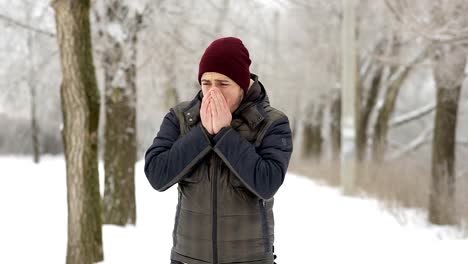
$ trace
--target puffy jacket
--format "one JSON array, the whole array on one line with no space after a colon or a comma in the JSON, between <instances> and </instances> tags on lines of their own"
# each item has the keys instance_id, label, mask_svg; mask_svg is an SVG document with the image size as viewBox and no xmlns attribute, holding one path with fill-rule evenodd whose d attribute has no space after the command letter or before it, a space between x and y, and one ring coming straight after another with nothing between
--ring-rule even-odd
<instances>
[{"instance_id":1,"label":"puffy jacket","mask_svg":"<svg viewBox=\"0 0 468 264\"><path fill-rule=\"evenodd\" d=\"M178 201L173 232L173 244L170 255L171 259L191 264L214 263L241 263L270 264L274 263L274 217L273 213L274 195L283 183L293 149L291 131L288 117L282 112L270 106L265 89L254 73L250 75L254 81L240 105L233 114L231 125L223 128L214 136L209 135L203 126L200 117L200 107L203 94L200 90L193 100L182 102L171 108L166 115L152 144L146 152L144 169L147 179L154 189L163 192L178 182Z\"/></svg>"}]
</instances>

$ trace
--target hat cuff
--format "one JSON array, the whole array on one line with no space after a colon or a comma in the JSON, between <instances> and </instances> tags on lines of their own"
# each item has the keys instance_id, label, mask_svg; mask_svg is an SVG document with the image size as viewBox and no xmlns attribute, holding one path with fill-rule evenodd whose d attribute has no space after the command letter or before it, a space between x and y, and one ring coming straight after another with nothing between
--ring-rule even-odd
<instances>
[{"instance_id":1,"label":"hat cuff","mask_svg":"<svg viewBox=\"0 0 468 264\"><path fill-rule=\"evenodd\" d=\"M241 66L233 67L228 64L237 64L236 61L229 61L219 57L215 56L210 56L203 58L200 62L199 70L198 79L199 84L201 84L201 78L204 72L216 72L225 75L231 79L235 82L245 91L248 87L250 83L250 72L245 70Z\"/></svg>"}]
</instances>

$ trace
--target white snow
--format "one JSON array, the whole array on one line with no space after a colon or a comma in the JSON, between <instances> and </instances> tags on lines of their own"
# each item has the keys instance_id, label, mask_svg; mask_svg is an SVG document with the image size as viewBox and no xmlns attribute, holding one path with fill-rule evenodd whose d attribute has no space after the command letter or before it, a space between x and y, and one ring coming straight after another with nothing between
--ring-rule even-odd
<instances>
[{"instance_id":1,"label":"white snow","mask_svg":"<svg viewBox=\"0 0 468 264\"><path fill-rule=\"evenodd\" d=\"M127 37L127 35L122 27L122 25L116 22L111 22L113 23L109 23L107 27L107 31L111 37L113 37L117 42L122 43Z\"/></svg>"},{"instance_id":2,"label":"white snow","mask_svg":"<svg viewBox=\"0 0 468 264\"><path fill-rule=\"evenodd\" d=\"M427 223L424 213L418 210L403 210L398 214L405 216L407 223L403 225L376 201L370 199L343 197L339 190L323 185L300 176L288 173L284 183L275 196L274 212L275 216L275 252L278 257L275 261L280 264L311 263L399 263L467 263L468 240L453 240L462 237L462 232L454 228L432 226ZM65 163L63 157L44 156L38 166L34 164L31 157L0 157L0 206L2 214L0 218L0 263L64 263L66 252L67 218ZM143 172L143 160L136 164L137 218L137 226L119 227L104 225L103 232L105 263L169 263L169 254L172 244L172 232L177 200L176 184L164 192L158 192L152 189ZM103 179L101 174L101 192L103 187ZM441 238L453 241L440 241Z\"/></svg>"}]
</instances>

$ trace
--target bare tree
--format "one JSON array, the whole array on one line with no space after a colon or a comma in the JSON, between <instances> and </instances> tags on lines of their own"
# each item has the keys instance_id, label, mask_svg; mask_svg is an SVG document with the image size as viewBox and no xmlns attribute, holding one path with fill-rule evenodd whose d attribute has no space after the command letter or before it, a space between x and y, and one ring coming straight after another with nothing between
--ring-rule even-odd
<instances>
[{"instance_id":1,"label":"bare tree","mask_svg":"<svg viewBox=\"0 0 468 264\"><path fill-rule=\"evenodd\" d=\"M21 74L21 79L25 84L28 90L30 106L29 110L32 152L34 162L39 164L41 149L40 139L41 133L39 124L37 98L39 84L38 80L41 75L40 71L44 70L39 66L45 66L37 64L42 54L37 52L38 46L35 40L41 36L46 36L50 38L55 38L55 34L46 30L33 26L35 20L42 21L47 14L48 5L43 6L38 16L34 14L34 9L37 9L42 4L32 1L26 1L22 4L29 7L24 9L24 22L4 14L0 14L0 21L4 23L8 26L12 26L19 29L25 33L25 50L24 59L22 59L22 65L25 70Z\"/></svg>"},{"instance_id":2,"label":"bare tree","mask_svg":"<svg viewBox=\"0 0 468 264\"><path fill-rule=\"evenodd\" d=\"M35 58L33 41L34 35L32 30L27 30L27 37L26 42L28 57L28 73L26 77L26 81L30 92L31 124L31 131L33 151L33 159L35 163L39 163L40 157L39 127L37 117L37 109L36 104L37 100L36 91L36 84L34 76L36 73L34 58ZM31 10L28 10L27 16L28 24L31 24Z\"/></svg>"},{"instance_id":3,"label":"bare tree","mask_svg":"<svg viewBox=\"0 0 468 264\"><path fill-rule=\"evenodd\" d=\"M432 155L432 184L430 196L429 218L432 223L439 224L456 224L455 199L455 154L457 117L459 105L460 93L464 77L465 66L467 62L466 53L463 49L458 46L444 45L439 48L434 61L434 67L433 69L437 92L437 98Z\"/></svg>"},{"instance_id":4,"label":"bare tree","mask_svg":"<svg viewBox=\"0 0 468 264\"><path fill-rule=\"evenodd\" d=\"M455 167L455 161L456 129L461 88L465 75L465 69L467 61L467 52L466 48L468 37L468 20L465 14L468 10L468 5L466 1L458 0L449 1L445 0L433 1L410 2L403 0L386 0L387 7L391 10L398 21L408 27L411 32L422 38L437 51L433 55L433 74L436 85L436 108L432 146L432 156L431 171L432 177L429 203L429 220L436 224L456 224L455 195L456 178Z\"/></svg>"},{"instance_id":5,"label":"bare tree","mask_svg":"<svg viewBox=\"0 0 468 264\"><path fill-rule=\"evenodd\" d=\"M52 4L55 11L58 44L60 49L62 74L63 78L60 91L62 104L63 118L63 129L62 134L64 144L67 176L68 222L68 237L66 263L73 264L85 264L103 261L101 217L101 201L99 191L98 162L98 131L100 98L94 69L91 39L91 31L89 17L90 1L55 0Z\"/></svg>"},{"instance_id":6,"label":"bare tree","mask_svg":"<svg viewBox=\"0 0 468 264\"><path fill-rule=\"evenodd\" d=\"M408 77L413 67L426 57L427 47L411 61L405 65L397 67L391 67L389 77L385 82L386 87L382 105L378 110L377 119L374 126L373 143L373 159L378 163L383 162L386 149L387 139L390 123L400 91L405 81Z\"/></svg>"},{"instance_id":7,"label":"bare tree","mask_svg":"<svg viewBox=\"0 0 468 264\"><path fill-rule=\"evenodd\" d=\"M303 132L304 139L303 156L307 158L312 157L314 160L319 161L322 155L323 136L322 133L323 122L324 106L325 106L323 102L316 103L310 104L305 115L309 117L304 123L304 134Z\"/></svg>"},{"instance_id":8,"label":"bare tree","mask_svg":"<svg viewBox=\"0 0 468 264\"><path fill-rule=\"evenodd\" d=\"M341 175L341 183L344 194L351 194L355 191L354 189L356 174L356 143L357 125L360 119L360 96L359 85L357 85L358 70L357 63L357 56L356 13L356 6L359 0L343 0L343 16L342 35L342 64L343 67L342 72L342 89L341 140L341 154L342 158Z\"/></svg>"},{"instance_id":9,"label":"bare tree","mask_svg":"<svg viewBox=\"0 0 468 264\"><path fill-rule=\"evenodd\" d=\"M104 158L105 180L103 203L103 223L117 225L136 224L135 186L135 169L137 143L136 136L136 85L137 69L136 65L138 38L138 33L142 27L143 13L146 9L143 5L140 10L124 1L107 0L99 3L95 10L97 24L99 28L98 34L102 51L101 62L104 72L105 106Z\"/></svg>"},{"instance_id":10,"label":"bare tree","mask_svg":"<svg viewBox=\"0 0 468 264\"><path fill-rule=\"evenodd\" d=\"M341 147L341 104L342 106L341 99L341 91L337 89L334 93L331 98L330 115L330 139L332 155L332 159L336 161L340 159Z\"/></svg>"}]
</instances>

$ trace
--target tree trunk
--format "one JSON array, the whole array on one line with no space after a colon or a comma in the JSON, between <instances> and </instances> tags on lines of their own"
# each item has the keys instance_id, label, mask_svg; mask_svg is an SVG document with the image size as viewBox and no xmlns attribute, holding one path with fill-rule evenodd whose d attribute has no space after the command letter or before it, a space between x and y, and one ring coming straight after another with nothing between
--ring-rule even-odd
<instances>
[{"instance_id":1,"label":"tree trunk","mask_svg":"<svg viewBox=\"0 0 468 264\"><path fill-rule=\"evenodd\" d=\"M162 61L163 65L164 75L163 79L165 80L163 84L164 97L163 100L163 108L168 109L180 102L179 87L181 82L178 75L180 64L179 65L180 57L179 50L175 47L168 47L166 53L167 53L167 57L172 59L164 60ZM174 38L179 42L183 41L183 36L181 33L184 23L188 23L182 19L178 19L172 29ZM174 1L174 6L182 6L181 0ZM186 13L182 13L181 17L185 18ZM191 10L190 6L188 9Z\"/></svg>"},{"instance_id":2,"label":"tree trunk","mask_svg":"<svg viewBox=\"0 0 468 264\"><path fill-rule=\"evenodd\" d=\"M357 124L359 124L360 104L360 97L358 81L358 65L357 57L358 53L357 44L357 23L356 8L359 0L343 0L342 41L342 93L341 136L341 160L342 162L340 172L341 185L343 188L343 194L348 195L353 194L355 190L355 186L356 170L357 166L356 161L356 144Z\"/></svg>"},{"instance_id":3,"label":"tree trunk","mask_svg":"<svg viewBox=\"0 0 468 264\"><path fill-rule=\"evenodd\" d=\"M386 148L387 139L389 124L390 119L394 111L399 92L402 86L404 81L409 73L409 67L408 67L402 71L404 71L392 85L388 88L384 98L384 102L383 106L379 109L377 118L374 129L373 140L373 158L377 163L381 163L383 161Z\"/></svg>"},{"instance_id":4,"label":"tree trunk","mask_svg":"<svg viewBox=\"0 0 468 264\"><path fill-rule=\"evenodd\" d=\"M103 223L123 226L127 224L135 225L136 221L135 186L135 168L137 146L136 139L136 72L137 36L142 24L142 14L137 10L133 10L120 1L112 0L102 1L103 9L102 16L98 15L97 19L101 28L101 44L105 45L102 62L104 70L105 90L104 164L105 176L105 181L103 201ZM120 28L120 32L126 32L121 36L111 31L107 30L111 25ZM105 12L110 9L113 12Z\"/></svg>"},{"instance_id":5,"label":"tree trunk","mask_svg":"<svg viewBox=\"0 0 468 264\"><path fill-rule=\"evenodd\" d=\"M292 139L295 140L297 132L296 133L298 126L297 118L294 115L291 119L291 125Z\"/></svg>"},{"instance_id":6,"label":"tree trunk","mask_svg":"<svg viewBox=\"0 0 468 264\"><path fill-rule=\"evenodd\" d=\"M330 120L331 118L330 127L331 148L332 154L332 159L336 161L340 160L341 144L341 94L339 91L333 96L330 111Z\"/></svg>"},{"instance_id":7,"label":"tree trunk","mask_svg":"<svg viewBox=\"0 0 468 264\"><path fill-rule=\"evenodd\" d=\"M464 70L466 63L466 55L461 48L452 47L444 50L440 48L440 57L435 59L433 71L437 89L436 107L435 122L432 151L432 180L430 196L429 217L430 222L443 225L450 224L456 224L455 197L455 155L457 116L460 94L464 76Z\"/></svg>"},{"instance_id":8,"label":"tree trunk","mask_svg":"<svg viewBox=\"0 0 468 264\"><path fill-rule=\"evenodd\" d=\"M31 102L30 100L31 126L31 132L33 152L33 160L35 164L39 163L40 159L40 153L39 130L39 126L38 126L36 110L37 110L36 103L37 98L36 93L36 88L35 75L36 73L34 57L34 35L32 31L28 29L27 36L27 43L28 60L29 60L27 81L28 89L29 87ZM28 10L27 18L28 24L30 24L32 15L30 10Z\"/></svg>"},{"instance_id":9,"label":"tree trunk","mask_svg":"<svg viewBox=\"0 0 468 264\"><path fill-rule=\"evenodd\" d=\"M370 84L361 113L361 117L359 121L357 132L357 159L361 162L365 159L366 155L367 145L368 147L367 141L368 137L367 133L369 125L370 116L377 102L380 85L382 78L383 67L380 63L376 62L374 71L372 72ZM363 76L364 79L367 76Z\"/></svg>"},{"instance_id":10,"label":"tree trunk","mask_svg":"<svg viewBox=\"0 0 468 264\"><path fill-rule=\"evenodd\" d=\"M381 163L384 159L386 149L387 139L390 123L390 118L392 117L395 107L400 90L404 82L409 75L414 65L424 59L430 47L426 47L410 62L406 65L397 68L391 67L390 70L393 71L389 78L383 104L379 110L376 122L374 126L373 142L373 160L377 163Z\"/></svg>"},{"instance_id":11,"label":"tree trunk","mask_svg":"<svg viewBox=\"0 0 468 264\"><path fill-rule=\"evenodd\" d=\"M63 129L62 134L64 145L66 163L68 211L68 238L66 263L86 264L103 261L101 218L101 203L99 191L98 162L98 129L100 100L93 61L89 16L90 1L56 0L52 4L55 12L58 42L60 51L62 74L63 78L60 90L63 116Z\"/></svg>"},{"instance_id":12,"label":"tree trunk","mask_svg":"<svg viewBox=\"0 0 468 264\"><path fill-rule=\"evenodd\" d=\"M231 0L223 0L222 5L219 9L218 12L218 16L217 21L215 24L214 33L215 33L217 37L221 37L224 26L226 21L226 17L228 16L230 1Z\"/></svg>"},{"instance_id":13,"label":"tree trunk","mask_svg":"<svg viewBox=\"0 0 468 264\"><path fill-rule=\"evenodd\" d=\"M31 134L32 138L33 154L33 160L35 164L39 163L40 159L40 150L39 133L39 129L36 114L36 89L34 84L30 83L29 84L31 99Z\"/></svg>"},{"instance_id":14,"label":"tree trunk","mask_svg":"<svg viewBox=\"0 0 468 264\"><path fill-rule=\"evenodd\" d=\"M322 155L322 147L323 139L321 130L323 121L323 104L317 104L312 107L311 111L307 114L308 118L304 125L304 141L303 158L312 158L315 160L319 161Z\"/></svg>"}]
</instances>

